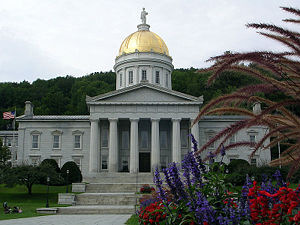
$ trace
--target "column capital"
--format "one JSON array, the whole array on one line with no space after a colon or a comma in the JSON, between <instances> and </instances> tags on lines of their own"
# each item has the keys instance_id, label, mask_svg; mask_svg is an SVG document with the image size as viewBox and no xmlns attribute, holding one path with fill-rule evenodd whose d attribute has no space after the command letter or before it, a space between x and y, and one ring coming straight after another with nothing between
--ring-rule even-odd
<instances>
[{"instance_id":1,"label":"column capital","mask_svg":"<svg viewBox=\"0 0 300 225\"><path fill-rule=\"evenodd\" d=\"M171 118L172 122L180 122L181 120L181 118L172 118L172 120Z\"/></svg>"},{"instance_id":2,"label":"column capital","mask_svg":"<svg viewBox=\"0 0 300 225\"><path fill-rule=\"evenodd\" d=\"M118 121L118 118L108 118L108 119L110 122L113 121Z\"/></svg>"},{"instance_id":3,"label":"column capital","mask_svg":"<svg viewBox=\"0 0 300 225\"><path fill-rule=\"evenodd\" d=\"M132 122L139 121L139 118L130 118L129 120Z\"/></svg>"},{"instance_id":4,"label":"column capital","mask_svg":"<svg viewBox=\"0 0 300 225\"><path fill-rule=\"evenodd\" d=\"M99 122L99 119L90 119L90 122Z\"/></svg>"},{"instance_id":5,"label":"column capital","mask_svg":"<svg viewBox=\"0 0 300 225\"><path fill-rule=\"evenodd\" d=\"M151 118L151 122L159 122L160 120L160 118Z\"/></svg>"}]
</instances>

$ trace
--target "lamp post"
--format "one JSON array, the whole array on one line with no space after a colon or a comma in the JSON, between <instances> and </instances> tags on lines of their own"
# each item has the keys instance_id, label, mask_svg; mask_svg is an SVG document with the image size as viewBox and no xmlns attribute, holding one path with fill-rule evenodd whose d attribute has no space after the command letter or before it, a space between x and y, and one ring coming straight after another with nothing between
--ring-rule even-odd
<instances>
[{"instance_id":1,"label":"lamp post","mask_svg":"<svg viewBox=\"0 0 300 225\"><path fill-rule=\"evenodd\" d=\"M46 208L50 207L49 206L49 201L48 197L49 191L49 186L50 178L48 175L47 180L47 195L46 204Z\"/></svg>"},{"instance_id":2,"label":"lamp post","mask_svg":"<svg viewBox=\"0 0 300 225\"><path fill-rule=\"evenodd\" d=\"M66 187L66 193L68 193L68 182L69 170L67 170L66 173L67 173L66 178L66 184L67 182Z\"/></svg>"}]
</instances>

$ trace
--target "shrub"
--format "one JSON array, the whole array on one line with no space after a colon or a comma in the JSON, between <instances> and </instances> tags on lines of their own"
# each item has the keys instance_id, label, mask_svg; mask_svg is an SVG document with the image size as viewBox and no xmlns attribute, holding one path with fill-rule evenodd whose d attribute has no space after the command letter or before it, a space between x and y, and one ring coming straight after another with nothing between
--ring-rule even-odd
<instances>
[{"instance_id":1,"label":"shrub","mask_svg":"<svg viewBox=\"0 0 300 225\"><path fill-rule=\"evenodd\" d=\"M57 163L54 159L45 159L41 162L40 166L45 166L43 165L48 164L58 173L60 173L60 169Z\"/></svg>"},{"instance_id":2,"label":"shrub","mask_svg":"<svg viewBox=\"0 0 300 225\"><path fill-rule=\"evenodd\" d=\"M65 183L71 184L72 183L81 182L82 180L82 175L80 170L76 164L76 163L72 161L69 161L65 163L61 169L61 174L65 181ZM67 177L67 174L67 170L69 170L69 173Z\"/></svg>"},{"instance_id":3,"label":"shrub","mask_svg":"<svg viewBox=\"0 0 300 225\"><path fill-rule=\"evenodd\" d=\"M227 167L229 171L229 173L233 173L236 172L241 171L250 167L250 165L246 160L240 159L236 159L234 160L233 160L229 163Z\"/></svg>"},{"instance_id":4,"label":"shrub","mask_svg":"<svg viewBox=\"0 0 300 225\"><path fill-rule=\"evenodd\" d=\"M64 185L65 183L63 178L62 178L60 173L58 173L56 168L54 165L54 163L53 164L46 162L43 161L37 168L39 171L40 176L39 177L39 183L42 184L46 185L47 183L47 177L51 178L50 179L50 185L57 186ZM56 162L54 160L55 164Z\"/></svg>"}]
</instances>

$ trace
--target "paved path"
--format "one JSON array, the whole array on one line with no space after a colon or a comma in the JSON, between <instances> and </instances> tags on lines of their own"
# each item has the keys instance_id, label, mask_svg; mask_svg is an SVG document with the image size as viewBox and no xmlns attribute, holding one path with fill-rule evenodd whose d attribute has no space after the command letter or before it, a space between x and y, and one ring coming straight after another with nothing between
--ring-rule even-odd
<instances>
[{"instance_id":1,"label":"paved path","mask_svg":"<svg viewBox=\"0 0 300 225\"><path fill-rule=\"evenodd\" d=\"M26 218L6 220L0 220L0 225L123 225L128 219L132 215L53 215L49 216L42 216L38 217Z\"/></svg>"}]
</instances>

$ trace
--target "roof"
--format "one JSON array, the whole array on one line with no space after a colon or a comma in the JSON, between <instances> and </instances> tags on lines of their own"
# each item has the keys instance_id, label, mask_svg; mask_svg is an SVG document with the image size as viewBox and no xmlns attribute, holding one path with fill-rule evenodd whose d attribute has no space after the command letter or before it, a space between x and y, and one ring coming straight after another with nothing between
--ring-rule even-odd
<instances>
[{"instance_id":1,"label":"roof","mask_svg":"<svg viewBox=\"0 0 300 225\"><path fill-rule=\"evenodd\" d=\"M89 121L90 117L89 115L39 115L29 116L24 115L17 117L17 121L54 121L75 121L73 120L80 121Z\"/></svg>"},{"instance_id":2,"label":"roof","mask_svg":"<svg viewBox=\"0 0 300 225\"><path fill-rule=\"evenodd\" d=\"M86 101L88 104L92 104L106 99L133 91L144 87L161 92L168 95L181 98L185 101L184 103L190 102L194 104L202 104L203 102L203 96L197 97L176 91L156 85L152 84L148 82L143 82L124 88L113 91L93 97L86 96ZM158 104L160 103L154 100L150 102L136 102L139 104ZM131 101L130 104L134 104ZM116 102L113 103L116 104Z\"/></svg>"}]
</instances>

